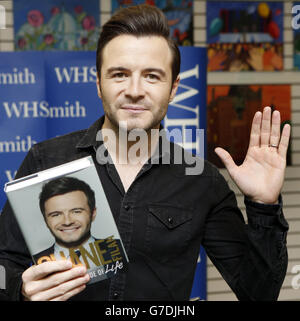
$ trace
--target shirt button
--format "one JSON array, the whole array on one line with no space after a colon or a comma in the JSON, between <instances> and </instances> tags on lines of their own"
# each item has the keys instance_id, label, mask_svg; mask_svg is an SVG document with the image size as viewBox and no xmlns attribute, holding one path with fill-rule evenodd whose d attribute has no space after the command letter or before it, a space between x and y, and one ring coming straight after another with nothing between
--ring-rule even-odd
<instances>
[{"instance_id":1,"label":"shirt button","mask_svg":"<svg viewBox=\"0 0 300 321\"><path fill-rule=\"evenodd\" d=\"M124 205L124 208L127 212L130 208L130 206L128 205Z\"/></svg>"},{"instance_id":2,"label":"shirt button","mask_svg":"<svg viewBox=\"0 0 300 321\"><path fill-rule=\"evenodd\" d=\"M173 223L173 218L171 217L168 218L168 222L171 226Z\"/></svg>"},{"instance_id":3,"label":"shirt button","mask_svg":"<svg viewBox=\"0 0 300 321\"><path fill-rule=\"evenodd\" d=\"M116 299L118 299L119 295L119 293L118 292L114 292L113 294L113 298Z\"/></svg>"}]
</instances>

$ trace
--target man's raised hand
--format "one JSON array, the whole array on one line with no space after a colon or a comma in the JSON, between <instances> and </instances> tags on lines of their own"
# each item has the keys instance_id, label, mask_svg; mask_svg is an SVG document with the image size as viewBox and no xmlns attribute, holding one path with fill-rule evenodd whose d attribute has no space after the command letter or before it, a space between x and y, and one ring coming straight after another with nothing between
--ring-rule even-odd
<instances>
[{"instance_id":1,"label":"man's raised hand","mask_svg":"<svg viewBox=\"0 0 300 321\"><path fill-rule=\"evenodd\" d=\"M291 130L290 125L286 124L280 134L280 126L281 122L279 110L272 112L270 107L265 107L262 113L257 111L254 116L251 130L249 147L243 164L237 166L228 152L220 147L216 147L215 151L222 161L227 169L231 177L243 194L255 202L270 204L276 204L283 185L286 165L286 157Z\"/></svg>"}]
</instances>

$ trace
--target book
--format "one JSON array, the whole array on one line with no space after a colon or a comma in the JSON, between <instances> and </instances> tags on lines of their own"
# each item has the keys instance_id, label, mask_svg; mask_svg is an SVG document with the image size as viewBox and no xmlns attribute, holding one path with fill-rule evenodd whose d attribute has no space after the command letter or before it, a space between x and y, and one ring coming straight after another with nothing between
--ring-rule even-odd
<instances>
[{"instance_id":1,"label":"book","mask_svg":"<svg viewBox=\"0 0 300 321\"><path fill-rule=\"evenodd\" d=\"M5 184L4 190L10 203L35 265L47 261L66 259L72 260L73 266L85 265L90 276L89 284L113 277L128 265L128 258L94 163L92 157L88 156L80 159L11 181Z\"/></svg>"}]
</instances>

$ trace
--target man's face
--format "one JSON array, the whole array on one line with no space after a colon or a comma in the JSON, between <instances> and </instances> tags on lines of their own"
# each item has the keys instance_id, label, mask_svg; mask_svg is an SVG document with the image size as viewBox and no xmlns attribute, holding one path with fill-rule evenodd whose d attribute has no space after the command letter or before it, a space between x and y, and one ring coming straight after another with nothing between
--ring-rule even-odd
<instances>
[{"instance_id":1,"label":"man's face","mask_svg":"<svg viewBox=\"0 0 300 321\"><path fill-rule=\"evenodd\" d=\"M55 238L57 243L66 247L74 247L78 246L88 239L90 235L91 224L96 215L96 210L91 213L86 195L81 191L74 191L49 198L45 203L45 219L48 227Z\"/></svg>"},{"instance_id":2,"label":"man's face","mask_svg":"<svg viewBox=\"0 0 300 321\"><path fill-rule=\"evenodd\" d=\"M172 54L167 42L164 38L157 36L137 37L129 35L121 35L111 40L103 49L102 56L101 79L97 79L98 94L102 101L106 117L103 128L119 129L125 121L128 131L135 129L141 129L148 130L154 128L159 128L159 124L166 114L168 105L175 95L179 81L179 77L172 85L172 71L171 67L172 59Z\"/></svg>"}]
</instances>

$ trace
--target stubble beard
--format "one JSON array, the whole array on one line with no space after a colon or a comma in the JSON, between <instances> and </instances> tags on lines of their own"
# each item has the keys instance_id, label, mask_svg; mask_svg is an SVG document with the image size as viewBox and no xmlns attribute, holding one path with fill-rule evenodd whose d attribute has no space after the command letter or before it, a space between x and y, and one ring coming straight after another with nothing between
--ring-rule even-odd
<instances>
[{"instance_id":1,"label":"stubble beard","mask_svg":"<svg viewBox=\"0 0 300 321\"><path fill-rule=\"evenodd\" d=\"M137 131L143 130L150 134L151 129L159 128L161 122L164 118L167 112L169 101L170 96L161 104L162 112L160 113L158 109L158 115L153 115L152 111L154 110L152 104L146 102L142 100L136 101L121 101L114 105L112 105L108 102L101 86L101 80L99 84L99 89L101 93L101 97L105 118L109 119L111 129L117 134L121 131L128 134L129 132L134 130ZM147 122L149 123L142 126L130 125L130 121L124 120L119 120L117 116L117 112L121 109L121 106L126 103L138 103L142 105L145 105L147 110L151 113L152 119ZM138 122L143 120L136 119ZM171 96L171 89L170 94Z\"/></svg>"},{"instance_id":2,"label":"stubble beard","mask_svg":"<svg viewBox=\"0 0 300 321\"><path fill-rule=\"evenodd\" d=\"M166 105L161 108L164 112L159 112L156 114L154 114L150 111L153 110L152 106L148 104L145 113L151 113L150 117L146 119L138 115L134 116L129 119L119 119L118 115L118 111L120 111L122 104L118 104L117 106L111 106L107 103L103 97L102 99L103 107L105 114L105 116L108 120L112 128L116 134L119 134L119 131L128 133L134 131L138 132L141 131L145 131L150 134L151 129L158 129L162 120L164 119L167 109Z\"/></svg>"}]
</instances>

